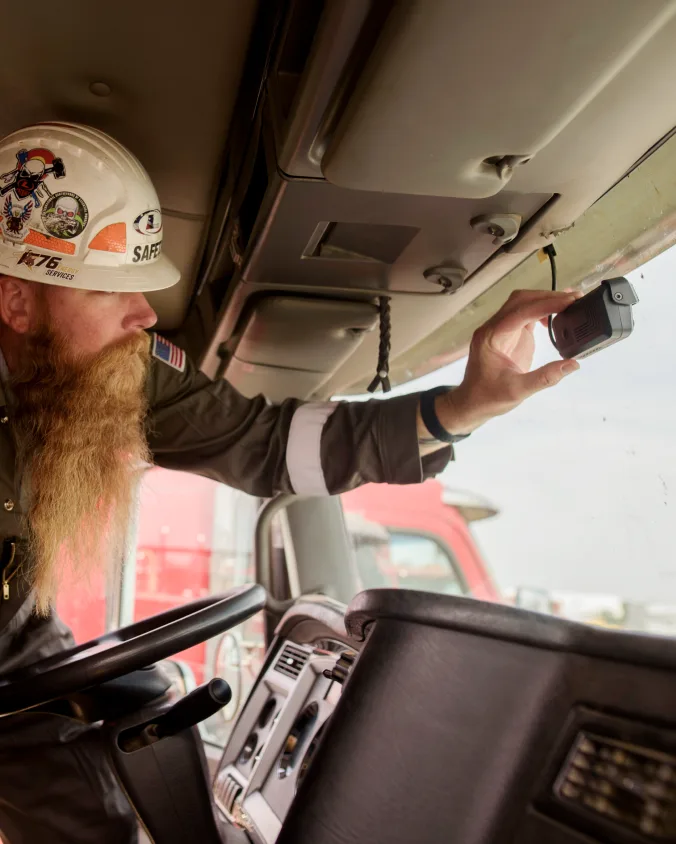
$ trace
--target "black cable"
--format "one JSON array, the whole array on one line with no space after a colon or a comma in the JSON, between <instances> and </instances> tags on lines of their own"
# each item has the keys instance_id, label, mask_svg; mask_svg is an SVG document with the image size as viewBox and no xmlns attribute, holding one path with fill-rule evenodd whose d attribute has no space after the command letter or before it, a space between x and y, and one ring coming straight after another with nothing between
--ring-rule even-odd
<instances>
[{"instance_id":1,"label":"black cable","mask_svg":"<svg viewBox=\"0 0 676 844\"><path fill-rule=\"evenodd\" d=\"M544 247L544 252L549 258L551 270L551 275L552 291L556 293L557 287L557 280L556 251L553 245L550 244ZM553 315L550 315L548 321L548 329L550 339L555 348L558 348L553 329Z\"/></svg>"},{"instance_id":2,"label":"black cable","mask_svg":"<svg viewBox=\"0 0 676 844\"><path fill-rule=\"evenodd\" d=\"M381 385L384 393L389 392L391 388L389 377L389 359L391 348L391 325L390 298L382 295L379 299L380 339L377 372L374 378L368 388L368 392L372 393L376 391L378 385Z\"/></svg>"}]
</instances>

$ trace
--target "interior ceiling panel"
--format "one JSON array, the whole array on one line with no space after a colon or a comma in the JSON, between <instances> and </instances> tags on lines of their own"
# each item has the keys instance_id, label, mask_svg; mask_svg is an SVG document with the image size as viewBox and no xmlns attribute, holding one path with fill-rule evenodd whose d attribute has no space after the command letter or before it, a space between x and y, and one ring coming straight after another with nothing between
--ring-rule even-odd
<instances>
[{"instance_id":1,"label":"interior ceiling panel","mask_svg":"<svg viewBox=\"0 0 676 844\"><path fill-rule=\"evenodd\" d=\"M211 375L218 367L217 349L233 332L248 296L283 292L360 298L385 292L392 297L393 359L404 358L430 334L453 325L453 319L536 250L567 229L676 126L673 92L676 81L676 0L515 0L507 5L501 0L398 0L371 55L349 52L359 15L351 1L327 0L326 11L288 123L276 123L275 84L267 86L277 168L269 173L269 186L216 336L202 363ZM320 397L369 380L377 357L377 336L371 334L322 387ZM477 215L514 212L522 217L522 230L513 242L501 245L471 224ZM465 285L451 296L434 296L424 271L436 265L463 267L467 273ZM376 249L367 232L355 237L353 228L363 225L417 229L401 250L385 235ZM344 226L336 250L321 237L336 224ZM348 78L351 66L363 69L354 87L336 81ZM503 168L505 156L525 163ZM337 252L354 253L352 262Z\"/></svg>"},{"instance_id":2,"label":"interior ceiling panel","mask_svg":"<svg viewBox=\"0 0 676 844\"><path fill-rule=\"evenodd\" d=\"M369 301L384 290L393 296L393 358L406 353L464 309L557 232L568 227L676 124L676 0L398 0L324 0L325 13L308 57L295 56L300 83L293 105L277 103L274 82L261 103L269 166L250 202L252 231L224 299L220 325L207 354L205 370L213 374L219 367L218 347L231 339L249 308L248 296L297 294ZM142 160L156 185L165 214L165 250L183 272L180 285L151 297L164 329L177 328L184 318L215 201L232 115L259 3L255 0L169 1L154 5L120 0L110 12L78 0L60 6L36 0L3 7L5 73L0 80L0 135L32 122L56 119L87 123L117 136ZM320 389L346 387L373 373L378 335L372 331ZM516 241L503 247L470 223L477 215L496 212L520 214L524 226ZM453 296L429 295L436 289L422 274L436 264L460 264L470 278ZM373 9L384 11L394 7L372 57L356 49ZM512 170L494 163L501 156L533 157ZM364 69L357 86L343 85L350 71ZM304 330L298 315L288 317L295 331ZM283 390L295 392L290 368Z\"/></svg>"},{"instance_id":3,"label":"interior ceiling panel","mask_svg":"<svg viewBox=\"0 0 676 844\"><path fill-rule=\"evenodd\" d=\"M50 120L68 120L88 124L111 134L135 152L151 175L167 217L164 251L176 262L184 275L182 284L155 297L164 316L165 329L180 324L191 291L194 272L219 179L227 133L258 3L254 0L226 0L192 5L181 0L164 0L160 5L119 0L110 7L82 1L56 5L46 0L34 0L30 3L3 4L2 14L4 38L3 59L5 72L0 79L0 136L29 123ZM92 83L104 83L93 89L108 95L92 93Z\"/></svg>"},{"instance_id":4,"label":"interior ceiling panel","mask_svg":"<svg viewBox=\"0 0 676 844\"><path fill-rule=\"evenodd\" d=\"M255 241L243 273L244 281L265 281L271 284L309 285L318 289L335 287L427 293L438 293L440 288L424 278L423 271L452 259L471 274L499 248L494 238L471 228L470 221L484 214L507 211L519 214L525 222L552 197L543 194L515 195L510 192L486 199L462 200L349 190L325 183L275 178L270 193L270 212L264 214L265 229ZM350 223L356 231L360 225L378 225L385 232L388 226L412 229L416 233L392 261L338 259L329 253L324 257L311 257L314 239L324 226L332 223Z\"/></svg>"},{"instance_id":5,"label":"interior ceiling panel","mask_svg":"<svg viewBox=\"0 0 676 844\"><path fill-rule=\"evenodd\" d=\"M575 226L562 233L556 242L559 277L562 283L587 290L602 279L625 275L676 243L676 139L675 135L588 210ZM509 261L515 257L504 254L477 273L472 282L451 297L444 297L444 307L431 314L428 308L426 313L407 297L393 302L393 346L395 353L391 370L392 384L399 384L433 371L462 357L474 331L500 307L514 289L549 289L551 282L549 263L534 254L510 272ZM367 361L355 357L346 362L323 387L323 395L362 391L372 376ZM374 360L378 350L369 336L362 350ZM419 332L422 319L426 319L426 333Z\"/></svg>"},{"instance_id":6,"label":"interior ceiling panel","mask_svg":"<svg viewBox=\"0 0 676 844\"><path fill-rule=\"evenodd\" d=\"M555 138L585 135L587 142L600 139L577 127L565 132L584 110L600 111L596 101L617 79L626 87L642 54L653 67L663 71L653 43L663 30L671 28L671 53L663 56L672 68L676 65L672 22L676 8L674 0L573 0L545 3L540 0L521 0L507 4L500 0L408 0L398 3L342 117L322 163L323 174L334 184L355 189L462 197L491 196L503 189L513 174L524 170L525 190L547 190L541 179L528 179L529 162L543 158L540 168L533 167L557 193L560 181L585 178L587 168L580 167L579 155L568 156L562 144L555 159L545 154ZM614 131L631 135L632 100L614 96ZM525 160L521 166L500 168L494 161L508 157Z\"/></svg>"},{"instance_id":7,"label":"interior ceiling panel","mask_svg":"<svg viewBox=\"0 0 676 844\"><path fill-rule=\"evenodd\" d=\"M393 298L393 324L398 328L403 319L409 322L405 334L397 329L393 348L395 354L408 347L400 345L405 336L411 342L443 321L455 306L455 296L442 295L440 284L424 276L426 271L441 265L454 264L466 272L473 272L500 248L493 236L473 229L469 222L478 216L510 209L526 221L552 198L545 195L513 195L506 191L498 197L470 200L385 194L340 188L323 181L288 180L275 173L259 216L259 225L251 239L249 248L216 332L202 362L202 369L212 378L221 370L220 347L235 335L249 294L290 292L365 299L387 291ZM347 222L353 235L363 226L374 226L380 233L382 247L398 243L388 262L359 254L347 258L330 252L322 257L310 257L317 249L317 237L335 223L337 229ZM369 335L356 352L360 361L350 358L343 366L375 367L378 339ZM227 377L242 392L249 395L254 388L245 369L230 370ZM357 238L360 250L375 248L367 236ZM301 333L306 329L299 315L293 329ZM398 237L389 241L386 232L393 227ZM271 379L270 389L277 392L278 384ZM260 389L260 377L256 375L256 389ZM298 388L306 389L305 380Z\"/></svg>"},{"instance_id":8,"label":"interior ceiling panel","mask_svg":"<svg viewBox=\"0 0 676 844\"><path fill-rule=\"evenodd\" d=\"M561 234L556 243L559 276L568 284L586 291L603 279L626 275L676 243L676 134L650 156L635 170L585 212L576 225ZM473 333L506 299L513 290L524 288L548 289L550 285L549 264L533 255L497 283L501 273L490 265L475 277L472 286L473 298L470 305L461 300L451 319L427 336L398 359L391 370L393 383L401 383L432 371L460 357L466 349ZM341 373L341 390L355 377L367 381L359 372L358 367L352 367L351 372L344 368Z\"/></svg>"}]
</instances>

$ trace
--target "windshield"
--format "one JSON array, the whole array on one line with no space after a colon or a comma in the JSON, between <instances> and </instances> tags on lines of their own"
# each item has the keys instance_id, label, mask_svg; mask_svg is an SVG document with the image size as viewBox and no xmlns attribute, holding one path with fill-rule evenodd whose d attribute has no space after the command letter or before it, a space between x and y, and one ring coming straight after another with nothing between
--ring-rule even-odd
<instances>
[{"instance_id":1,"label":"windshield","mask_svg":"<svg viewBox=\"0 0 676 844\"><path fill-rule=\"evenodd\" d=\"M393 536L388 552L379 551L379 576L386 577L401 546L398 531L420 536L416 546L407 538L406 574L397 585L447 592L449 584L440 573L442 550L435 558L429 536L435 536L446 553L446 572L470 595L486 597L492 582L496 599L597 624L676 634L676 564L672 531L676 498L676 406L672 393L676 378L676 354L673 347L673 322L676 311L676 249L670 249L628 276L641 300L634 309L635 329L628 339L581 362L581 370L554 389L540 393L508 415L494 420L456 447L457 459L440 475L438 490L419 507L417 502L433 481L409 490L406 507L385 486L367 488L343 495L343 507L379 524ZM497 514L473 521L454 519L459 490L489 501ZM465 365L464 359L406 386L400 393L461 382ZM535 367L557 358L545 329L538 327ZM358 565L364 586L377 585L369 567Z\"/></svg>"}]
</instances>

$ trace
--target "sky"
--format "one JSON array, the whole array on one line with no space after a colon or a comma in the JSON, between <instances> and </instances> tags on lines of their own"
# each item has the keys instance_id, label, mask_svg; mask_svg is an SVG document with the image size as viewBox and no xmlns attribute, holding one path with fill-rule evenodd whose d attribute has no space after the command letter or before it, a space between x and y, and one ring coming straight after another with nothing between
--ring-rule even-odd
<instances>
[{"instance_id":1,"label":"sky","mask_svg":"<svg viewBox=\"0 0 676 844\"><path fill-rule=\"evenodd\" d=\"M473 525L474 535L501 588L527 587L557 591L611 594L628 601L676 603L676 249L670 249L628 276L640 300L634 308L635 329L628 338L581 362L581 369L554 388L536 395L508 415L493 420L456 447L456 460L440 476L446 486L481 493L500 508L498 517ZM464 359L395 391L404 393L441 384L457 384L463 379ZM559 357L543 328L538 327L534 367Z\"/></svg>"}]
</instances>

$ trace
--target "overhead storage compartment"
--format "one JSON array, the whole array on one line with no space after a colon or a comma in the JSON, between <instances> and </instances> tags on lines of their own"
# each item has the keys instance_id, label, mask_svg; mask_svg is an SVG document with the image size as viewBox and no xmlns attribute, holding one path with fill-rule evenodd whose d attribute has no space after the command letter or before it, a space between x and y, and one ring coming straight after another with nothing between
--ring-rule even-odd
<instances>
[{"instance_id":1,"label":"overhead storage compartment","mask_svg":"<svg viewBox=\"0 0 676 844\"><path fill-rule=\"evenodd\" d=\"M618 77L643 50L651 50L651 41L675 14L673 0L569 0L544 3L540 0L402 0L394 10L342 116L322 162L322 172L332 184L355 189L465 198L489 197L498 193L548 145ZM552 163L554 176L559 176L565 162ZM619 124L615 131L632 133L633 126Z\"/></svg>"}]
</instances>

